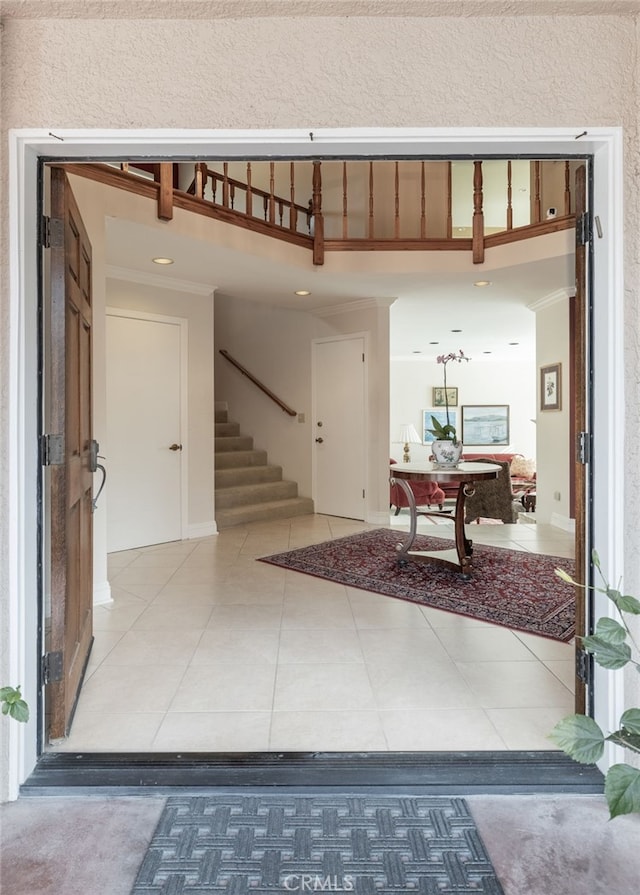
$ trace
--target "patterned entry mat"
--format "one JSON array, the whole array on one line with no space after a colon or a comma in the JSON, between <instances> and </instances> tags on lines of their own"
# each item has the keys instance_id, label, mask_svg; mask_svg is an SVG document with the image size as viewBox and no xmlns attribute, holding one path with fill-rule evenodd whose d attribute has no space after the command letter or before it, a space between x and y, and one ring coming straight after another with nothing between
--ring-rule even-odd
<instances>
[{"instance_id":1,"label":"patterned entry mat","mask_svg":"<svg viewBox=\"0 0 640 895\"><path fill-rule=\"evenodd\" d=\"M200 895L223 892L233 895L256 893L352 892L356 895L384 895L406 891L424 895L504 895L464 799L459 798L343 795L232 795L169 797L139 872L131 895Z\"/></svg>"}]
</instances>

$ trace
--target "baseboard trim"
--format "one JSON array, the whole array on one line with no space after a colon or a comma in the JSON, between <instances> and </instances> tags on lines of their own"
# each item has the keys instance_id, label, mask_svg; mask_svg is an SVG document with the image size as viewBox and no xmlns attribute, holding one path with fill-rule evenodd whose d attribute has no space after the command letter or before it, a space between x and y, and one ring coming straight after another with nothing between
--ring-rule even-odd
<instances>
[{"instance_id":1,"label":"baseboard trim","mask_svg":"<svg viewBox=\"0 0 640 895\"><path fill-rule=\"evenodd\" d=\"M570 533L575 533L575 519L553 512L551 516L550 524L555 527L559 528Z\"/></svg>"},{"instance_id":2,"label":"baseboard trim","mask_svg":"<svg viewBox=\"0 0 640 895\"><path fill-rule=\"evenodd\" d=\"M93 605L96 606L108 604L113 602L110 583L108 581L104 581L93 589Z\"/></svg>"},{"instance_id":3,"label":"baseboard trim","mask_svg":"<svg viewBox=\"0 0 640 895\"><path fill-rule=\"evenodd\" d=\"M389 511L383 512L376 511L371 513L367 515L366 522L370 524L389 526Z\"/></svg>"},{"instance_id":4,"label":"baseboard trim","mask_svg":"<svg viewBox=\"0 0 640 895\"><path fill-rule=\"evenodd\" d=\"M215 520L202 523L192 524L187 527L186 539L196 539L208 537L218 533L218 529Z\"/></svg>"},{"instance_id":5,"label":"baseboard trim","mask_svg":"<svg viewBox=\"0 0 640 895\"><path fill-rule=\"evenodd\" d=\"M348 789L387 787L399 792L405 787L412 792L451 794L603 793L603 775L595 766L580 765L562 753L553 751L483 752L309 753L46 753L41 756L35 769L21 788L21 796L60 795L64 790L76 794L105 794L114 791L139 795L170 793L177 787L195 789L229 787L294 787L304 789L330 787Z\"/></svg>"}]
</instances>

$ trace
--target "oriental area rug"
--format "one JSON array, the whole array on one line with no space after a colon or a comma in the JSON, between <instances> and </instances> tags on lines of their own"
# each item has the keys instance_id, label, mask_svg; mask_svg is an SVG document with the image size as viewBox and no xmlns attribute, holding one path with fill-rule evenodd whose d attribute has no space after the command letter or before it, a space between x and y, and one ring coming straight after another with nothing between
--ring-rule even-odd
<instances>
[{"instance_id":1,"label":"oriental area rug","mask_svg":"<svg viewBox=\"0 0 640 895\"><path fill-rule=\"evenodd\" d=\"M561 568L573 576L575 563L568 559L482 545L474 546L472 579L465 581L454 569L429 563L408 562L400 566L396 546L405 535L388 529L376 529L266 557L261 557L260 561L364 590L475 618L489 623L519 630L566 642L571 640L575 632L575 609L574 588L557 577L553 570ZM411 550L435 550L451 547L452 541L418 534Z\"/></svg>"},{"instance_id":2,"label":"oriental area rug","mask_svg":"<svg viewBox=\"0 0 640 895\"><path fill-rule=\"evenodd\" d=\"M451 893L462 895L504 895L465 800L458 798L319 794L307 796L279 794L245 795L221 795L175 796L168 799L132 890L132 895L201 895L218 892L234 895L324 891L353 892L357 895L394 895L405 890L420 895Z\"/></svg>"}]
</instances>

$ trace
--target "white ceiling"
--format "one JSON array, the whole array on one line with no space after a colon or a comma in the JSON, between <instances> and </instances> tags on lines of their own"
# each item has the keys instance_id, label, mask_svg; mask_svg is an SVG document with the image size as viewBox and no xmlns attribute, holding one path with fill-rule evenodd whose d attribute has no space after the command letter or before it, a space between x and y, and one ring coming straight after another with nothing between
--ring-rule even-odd
<instances>
[{"instance_id":1,"label":"white ceiling","mask_svg":"<svg viewBox=\"0 0 640 895\"><path fill-rule=\"evenodd\" d=\"M297 266L183 236L168 228L155 228L111 217L107 223L107 263L110 267L125 268L146 276L210 286L227 295L289 309L311 310L364 299L395 299L391 308L391 355L430 359L436 355L461 348L476 360L532 359L535 355L535 314L526 306L573 284L573 254L562 254L528 263L492 268L490 262L478 267L471 266L465 253L429 253L441 269L443 256L456 256L455 265L459 270L424 270L425 260L416 252L404 252L398 272L391 273L372 271L373 253L361 253L363 270L355 273L336 270L339 260L328 257L323 267L313 267L309 253L302 253L303 262ZM174 258L174 265L156 266L151 259L158 256ZM472 285L476 279L491 279L491 285L482 289ZM300 297L293 294L300 289L311 289L311 296ZM380 265L384 267L384 255L376 252Z\"/></svg>"}]
</instances>

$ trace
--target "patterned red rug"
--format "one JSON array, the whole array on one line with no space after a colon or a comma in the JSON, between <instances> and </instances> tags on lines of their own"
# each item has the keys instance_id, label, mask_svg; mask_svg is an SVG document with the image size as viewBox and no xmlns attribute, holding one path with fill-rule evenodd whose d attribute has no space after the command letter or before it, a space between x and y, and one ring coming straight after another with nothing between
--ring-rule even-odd
<instances>
[{"instance_id":1,"label":"patterned red rug","mask_svg":"<svg viewBox=\"0 0 640 895\"><path fill-rule=\"evenodd\" d=\"M411 562L398 566L396 546L404 534L386 529L376 529L267 557L261 557L261 561L361 589L479 619L493 624L524 631L567 642L574 636L575 608L573 588L560 580L553 572L558 566L573 575L574 562L563 558L521 552L478 544L473 551L474 573L471 581L465 581L455 570L433 564ZM432 550L451 545L451 541L418 534L412 550Z\"/></svg>"}]
</instances>

